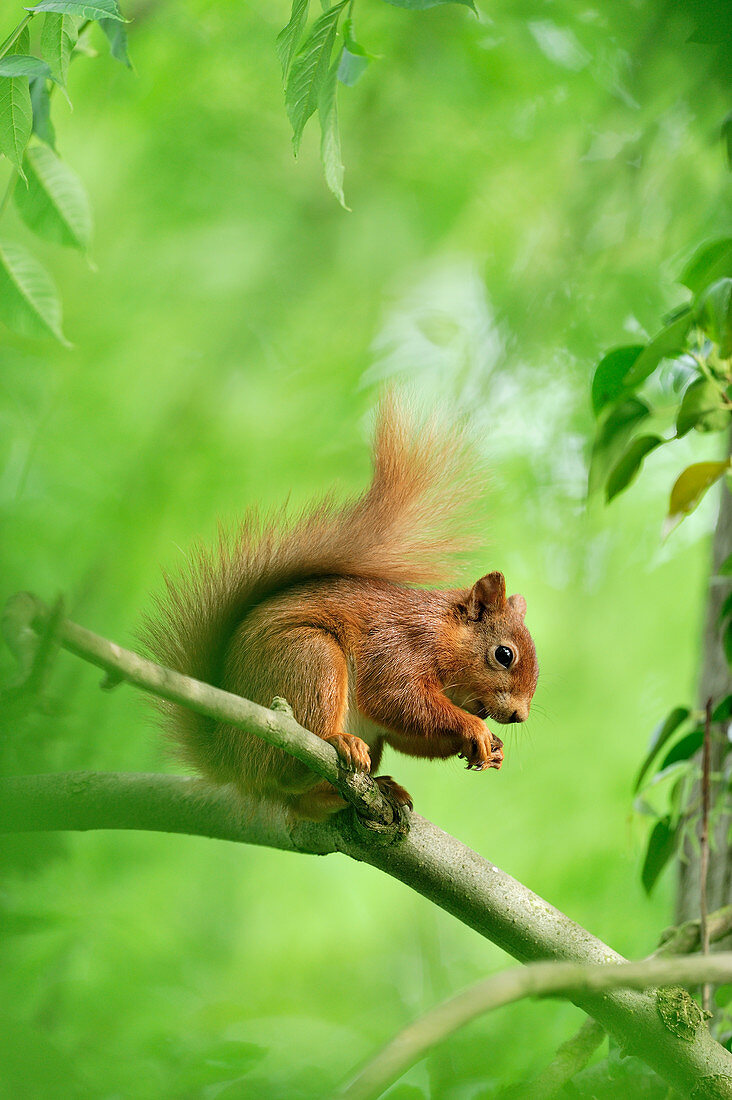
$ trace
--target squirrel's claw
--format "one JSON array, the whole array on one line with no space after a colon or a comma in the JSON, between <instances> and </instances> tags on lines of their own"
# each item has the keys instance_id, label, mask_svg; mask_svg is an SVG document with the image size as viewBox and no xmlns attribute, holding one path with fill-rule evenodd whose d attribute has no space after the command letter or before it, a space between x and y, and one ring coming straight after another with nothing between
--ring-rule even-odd
<instances>
[{"instance_id":1,"label":"squirrel's claw","mask_svg":"<svg viewBox=\"0 0 732 1100\"><path fill-rule=\"evenodd\" d=\"M502 765L504 756L503 751L503 742L487 730L485 737L477 738L468 742L465 746L463 751L457 754L459 758L467 761L466 770L484 771L492 768L498 770Z\"/></svg>"}]
</instances>

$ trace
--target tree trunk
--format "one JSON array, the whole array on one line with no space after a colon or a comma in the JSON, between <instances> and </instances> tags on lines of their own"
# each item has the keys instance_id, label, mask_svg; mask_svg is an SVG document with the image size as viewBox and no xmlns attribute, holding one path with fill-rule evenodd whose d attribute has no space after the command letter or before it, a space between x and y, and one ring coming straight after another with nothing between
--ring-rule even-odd
<instances>
[{"instance_id":1,"label":"tree trunk","mask_svg":"<svg viewBox=\"0 0 732 1100\"><path fill-rule=\"evenodd\" d=\"M709 697L715 706L732 691L732 676L722 647L718 619L722 605L730 589L730 579L718 576L719 567L732 552L732 494L723 484L721 504L713 544L712 567L708 589L706 617L699 682L699 705L703 710ZM712 772L709 868L707 882L707 907L710 912L732 902L732 847L728 840L732 817L728 812L716 815L714 809L720 800L726 797L725 755L728 747L727 723L711 726L711 768ZM677 923L698 917L700 909L700 862L698 848L693 848L687 841L679 857L676 914ZM699 786L695 785L691 797L693 805L700 800Z\"/></svg>"}]
</instances>

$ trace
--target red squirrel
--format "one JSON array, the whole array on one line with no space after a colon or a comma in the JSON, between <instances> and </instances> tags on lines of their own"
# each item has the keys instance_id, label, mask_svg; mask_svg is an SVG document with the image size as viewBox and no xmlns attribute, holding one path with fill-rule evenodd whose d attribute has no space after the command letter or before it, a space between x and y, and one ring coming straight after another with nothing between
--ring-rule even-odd
<instances>
[{"instance_id":1,"label":"red squirrel","mask_svg":"<svg viewBox=\"0 0 732 1100\"><path fill-rule=\"evenodd\" d=\"M155 659L181 672L269 707L276 695L287 699L298 722L332 744L347 767L376 773L385 743L408 755L430 758L463 757L471 770L501 768L503 743L486 728L486 717L502 724L526 720L539 673L533 641L524 623L526 604L522 595L506 596L503 573L492 571L468 588L422 588L415 585L444 580L451 553L464 549L465 537L451 532L472 491L463 466L461 435L444 433L435 422L417 428L393 396L381 402L374 436L372 484L360 497L339 506L329 496L289 525L280 515L261 523L255 513L247 514L233 538L222 536L214 550L198 549L179 579L166 579L167 592L144 627L145 644ZM184 759L216 783L234 783L242 793L283 804L296 816L318 821L346 805L334 788L288 754L241 730L170 704L168 712L171 735ZM401 804L412 805L408 792L388 775L375 781Z\"/></svg>"}]
</instances>

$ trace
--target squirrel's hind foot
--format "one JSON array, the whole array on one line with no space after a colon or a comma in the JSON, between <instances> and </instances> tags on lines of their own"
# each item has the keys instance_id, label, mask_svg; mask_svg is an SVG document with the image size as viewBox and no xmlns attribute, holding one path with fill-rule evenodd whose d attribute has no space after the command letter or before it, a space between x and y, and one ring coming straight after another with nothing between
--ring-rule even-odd
<instances>
[{"instance_id":1,"label":"squirrel's hind foot","mask_svg":"<svg viewBox=\"0 0 732 1100\"><path fill-rule=\"evenodd\" d=\"M374 777L376 783L383 794L392 801L401 806L407 806L411 812L413 809L413 802L409 792L389 775Z\"/></svg>"}]
</instances>

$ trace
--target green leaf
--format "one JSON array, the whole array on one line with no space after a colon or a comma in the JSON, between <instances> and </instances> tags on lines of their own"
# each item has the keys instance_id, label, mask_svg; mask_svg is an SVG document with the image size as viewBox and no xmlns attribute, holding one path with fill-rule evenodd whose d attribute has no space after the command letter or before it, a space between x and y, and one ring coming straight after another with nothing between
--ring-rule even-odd
<instances>
[{"instance_id":1,"label":"green leaf","mask_svg":"<svg viewBox=\"0 0 732 1100\"><path fill-rule=\"evenodd\" d=\"M21 31L12 46L8 48L7 52L4 56L19 55L30 55L30 29L27 24Z\"/></svg>"},{"instance_id":2,"label":"green leaf","mask_svg":"<svg viewBox=\"0 0 732 1100\"><path fill-rule=\"evenodd\" d=\"M13 45L8 51L8 55L13 54L30 55L30 28L26 25L21 32Z\"/></svg>"},{"instance_id":3,"label":"green leaf","mask_svg":"<svg viewBox=\"0 0 732 1100\"><path fill-rule=\"evenodd\" d=\"M14 55L0 59L0 77L40 79L50 79L61 86L65 93L62 83L52 72L47 63L33 56Z\"/></svg>"},{"instance_id":4,"label":"green leaf","mask_svg":"<svg viewBox=\"0 0 732 1100\"><path fill-rule=\"evenodd\" d=\"M613 403L620 397L626 395L628 391L624 384L626 375L644 349L644 345L631 345L616 348L607 353L600 361L595 371L592 384L592 403L595 416L599 414L606 405Z\"/></svg>"},{"instance_id":5,"label":"green leaf","mask_svg":"<svg viewBox=\"0 0 732 1100\"><path fill-rule=\"evenodd\" d=\"M292 60L299 46L307 20L309 5L309 0L293 0L290 18L287 24L278 35L276 41L276 50L282 67L283 81L287 80Z\"/></svg>"},{"instance_id":6,"label":"green leaf","mask_svg":"<svg viewBox=\"0 0 732 1100\"><path fill-rule=\"evenodd\" d=\"M730 409L723 406L723 396L718 386L706 378L698 377L685 390L677 416L676 425L677 434L680 438L693 428L701 432L724 430L730 424Z\"/></svg>"},{"instance_id":7,"label":"green leaf","mask_svg":"<svg viewBox=\"0 0 732 1100\"><path fill-rule=\"evenodd\" d=\"M686 338L693 321L691 310L687 308L659 333L654 338L640 354L625 378L625 385L634 388L647 378L656 368L661 361L666 358L672 358L683 352L686 344Z\"/></svg>"},{"instance_id":8,"label":"green leaf","mask_svg":"<svg viewBox=\"0 0 732 1100\"><path fill-rule=\"evenodd\" d=\"M47 145L36 142L28 146L24 161L27 186L18 180L14 193L15 203L21 216L30 229L45 239L86 252L90 244L92 225L90 207L86 192L80 179Z\"/></svg>"},{"instance_id":9,"label":"green leaf","mask_svg":"<svg viewBox=\"0 0 732 1100\"><path fill-rule=\"evenodd\" d=\"M682 472L673 486L670 496L668 513L665 525L667 532L679 523L697 507L707 490L730 469L730 461L709 461L692 464Z\"/></svg>"},{"instance_id":10,"label":"green leaf","mask_svg":"<svg viewBox=\"0 0 732 1100\"><path fill-rule=\"evenodd\" d=\"M669 714L654 730L649 742L646 756L642 764L633 789L633 794L637 793L646 775L655 756L672 735L688 718L690 714L690 709L686 707L676 707Z\"/></svg>"},{"instance_id":11,"label":"green leaf","mask_svg":"<svg viewBox=\"0 0 732 1100\"><path fill-rule=\"evenodd\" d=\"M51 70L47 63L33 56L10 55L0 59L0 77L51 77Z\"/></svg>"},{"instance_id":12,"label":"green leaf","mask_svg":"<svg viewBox=\"0 0 732 1100\"><path fill-rule=\"evenodd\" d=\"M45 337L52 335L63 344L70 347L62 332L62 314L60 301L54 285L49 275L33 256L15 242L0 241L0 320L12 330L22 335L34 337Z\"/></svg>"},{"instance_id":13,"label":"green leaf","mask_svg":"<svg viewBox=\"0 0 732 1100\"><path fill-rule=\"evenodd\" d=\"M314 23L310 34L292 64L287 83L285 96L287 112L293 128L293 148L297 155L305 124L317 107L319 98L329 73L331 56L336 36L339 17L348 0L343 0L320 16Z\"/></svg>"},{"instance_id":14,"label":"green leaf","mask_svg":"<svg viewBox=\"0 0 732 1100\"><path fill-rule=\"evenodd\" d=\"M350 87L354 86L363 74L369 64L369 59L361 55L355 55L346 47L344 47L341 56L337 74L338 81L343 84Z\"/></svg>"},{"instance_id":15,"label":"green leaf","mask_svg":"<svg viewBox=\"0 0 732 1100\"><path fill-rule=\"evenodd\" d=\"M375 60L379 57L371 53L364 48L355 38L354 21L350 16L344 20L343 27L343 35L345 44L352 54L363 57L369 60Z\"/></svg>"},{"instance_id":16,"label":"green leaf","mask_svg":"<svg viewBox=\"0 0 732 1100\"><path fill-rule=\"evenodd\" d=\"M672 785L668 795L669 803L669 811L675 823L678 821L683 811L682 798L684 791L685 780L688 774L688 769L684 768L680 770L680 774Z\"/></svg>"},{"instance_id":17,"label":"green leaf","mask_svg":"<svg viewBox=\"0 0 732 1100\"><path fill-rule=\"evenodd\" d=\"M698 297L695 308L695 313L698 324L719 348L720 357L725 359L732 356L732 278L726 277L716 281Z\"/></svg>"},{"instance_id":18,"label":"green leaf","mask_svg":"<svg viewBox=\"0 0 732 1100\"><path fill-rule=\"evenodd\" d=\"M593 446L588 481L588 492L593 493L603 483L614 461L627 442L636 426L651 414L648 405L640 399L633 397L614 408L604 418L599 426Z\"/></svg>"},{"instance_id":19,"label":"green leaf","mask_svg":"<svg viewBox=\"0 0 732 1100\"><path fill-rule=\"evenodd\" d=\"M670 826L670 817L665 817L657 822L650 835L641 877L646 894L650 893L659 876L675 851L677 835L677 829Z\"/></svg>"},{"instance_id":20,"label":"green leaf","mask_svg":"<svg viewBox=\"0 0 732 1100\"><path fill-rule=\"evenodd\" d=\"M321 159L327 184L343 208L348 210L344 196L343 187L344 167L342 162L337 110L337 77L339 65L339 58L332 67L321 90L318 106L319 118L321 130Z\"/></svg>"},{"instance_id":21,"label":"green leaf","mask_svg":"<svg viewBox=\"0 0 732 1100\"><path fill-rule=\"evenodd\" d=\"M696 251L684 269L679 281L697 295L712 283L723 277L732 276L732 237L725 237L704 244Z\"/></svg>"},{"instance_id":22,"label":"green leaf","mask_svg":"<svg viewBox=\"0 0 732 1100\"><path fill-rule=\"evenodd\" d=\"M722 641L723 648L728 665L732 666L732 620L728 620L723 634Z\"/></svg>"},{"instance_id":23,"label":"green leaf","mask_svg":"<svg viewBox=\"0 0 732 1100\"><path fill-rule=\"evenodd\" d=\"M730 554L721 565L717 571L717 575L722 576L732 576L732 554Z\"/></svg>"},{"instance_id":24,"label":"green leaf","mask_svg":"<svg viewBox=\"0 0 732 1100\"><path fill-rule=\"evenodd\" d=\"M732 717L732 694L726 696L718 703L711 716L712 722L717 723L728 723Z\"/></svg>"},{"instance_id":25,"label":"green leaf","mask_svg":"<svg viewBox=\"0 0 732 1100\"><path fill-rule=\"evenodd\" d=\"M386 2L399 7L414 10L422 10L449 3L458 3L469 7L475 12L474 0L386 0Z\"/></svg>"},{"instance_id":26,"label":"green leaf","mask_svg":"<svg viewBox=\"0 0 732 1100\"><path fill-rule=\"evenodd\" d=\"M37 4L24 10L35 13L42 12L52 12L79 16L84 19L95 20L107 18L121 21L125 21L120 11L117 0L42 0Z\"/></svg>"},{"instance_id":27,"label":"green leaf","mask_svg":"<svg viewBox=\"0 0 732 1100\"><path fill-rule=\"evenodd\" d=\"M665 441L662 437L648 434L634 439L623 456L613 468L608 479L606 489L606 499L609 503L613 498L630 485L637 475L646 456Z\"/></svg>"},{"instance_id":28,"label":"green leaf","mask_svg":"<svg viewBox=\"0 0 732 1100\"><path fill-rule=\"evenodd\" d=\"M598 431L597 440L600 447L606 447L620 435L627 430L631 430L651 414L648 405L640 399L633 397L611 411Z\"/></svg>"},{"instance_id":29,"label":"green leaf","mask_svg":"<svg viewBox=\"0 0 732 1100\"><path fill-rule=\"evenodd\" d=\"M347 18L344 22L343 27L344 45L338 69L338 80L346 86L354 86L373 58L354 38L353 19Z\"/></svg>"},{"instance_id":30,"label":"green leaf","mask_svg":"<svg viewBox=\"0 0 732 1100\"><path fill-rule=\"evenodd\" d=\"M92 35L92 24L88 22L79 29L79 37L72 53L72 62L75 57L82 56L90 58L97 58L99 54L98 50L93 46L91 41Z\"/></svg>"},{"instance_id":31,"label":"green leaf","mask_svg":"<svg viewBox=\"0 0 732 1100\"><path fill-rule=\"evenodd\" d=\"M0 152L6 156L22 176L22 156L32 131L32 110L28 77L0 77ZM25 27L4 60L9 62L14 55L26 55L30 47L30 35L29 28Z\"/></svg>"},{"instance_id":32,"label":"green leaf","mask_svg":"<svg viewBox=\"0 0 732 1100\"><path fill-rule=\"evenodd\" d=\"M676 763L689 760L702 747L704 734L703 728L697 728L684 736L672 747L662 761L659 771L662 771Z\"/></svg>"},{"instance_id":33,"label":"green leaf","mask_svg":"<svg viewBox=\"0 0 732 1100\"><path fill-rule=\"evenodd\" d=\"M55 149L55 132L50 115L50 96L48 84L45 79L39 78L30 81L30 92L33 117L33 132L50 147Z\"/></svg>"},{"instance_id":34,"label":"green leaf","mask_svg":"<svg viewBox=\"0 0 732 1100\"><path fill-rule=\"evenodd\" d=\"M70 15L56 12L47 12L45 16L40 41L41 51L53 74L62 86L66 86L70 57L78 38L76 23Z\"/></svg>"},{"instance_id":35,"label":"green leaf","mask_svg":"<svg viewBox=\"0 0 732 1100\"><path fill-rule=\"evenodd\" d=\"M666 767L661 765L646 788L646 790L668 783L669 779L675 779L674 785L670 785L669 798L676 789L677 783L679 780L688 774L689 768L688 762L684 761L677 761ZM652 815L658 817L658 811L652 809Z\"/></svg>"},{"instance_id":36,"label":"green leaf","mask_svg":"<svg viewBox=\"0 0 732 1100\"><path fill-rule=\"evenodd\" d=\"M127 32L124 24L118 20L107 18L97 20L109 43L111 56L130 69L133 67L128 54Z\"/></svg>"}]
</instances>

